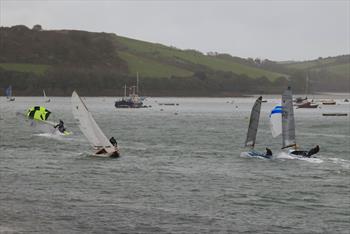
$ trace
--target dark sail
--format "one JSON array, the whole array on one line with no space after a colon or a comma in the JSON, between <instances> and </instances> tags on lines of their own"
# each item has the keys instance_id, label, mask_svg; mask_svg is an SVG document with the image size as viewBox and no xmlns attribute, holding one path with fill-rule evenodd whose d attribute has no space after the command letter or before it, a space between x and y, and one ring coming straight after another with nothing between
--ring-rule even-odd
<instances>
[{"instance_id":1,"label":"dark sail","mask_svg":"<svg viewBox=\"0 0 350 234\"><path fill-rule=\"evenodd\" d=\"M247 136L245 143L246 148L248 146L254 148L258 127L260 114L262 99L261 95L257 100L256 100L251 112L249 126Z\"/></svg>"}]
</instances>

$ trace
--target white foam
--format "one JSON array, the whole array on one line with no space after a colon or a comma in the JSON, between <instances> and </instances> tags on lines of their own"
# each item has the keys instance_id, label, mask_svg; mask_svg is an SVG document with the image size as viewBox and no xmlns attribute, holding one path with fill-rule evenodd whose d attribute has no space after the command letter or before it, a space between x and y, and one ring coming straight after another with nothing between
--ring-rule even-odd
<instances>
[{"instance_id":1,"label":"white foam","mask_svg":"<svg viewBox=\"0 0 350 234\"><path fill-rule=\"evenodd\" d=\"M338 164L342 166L343 168L350 169L350 160L343 159L339 158L329 158L329 160L336 164Z\"/></svg>"}]
</instances>

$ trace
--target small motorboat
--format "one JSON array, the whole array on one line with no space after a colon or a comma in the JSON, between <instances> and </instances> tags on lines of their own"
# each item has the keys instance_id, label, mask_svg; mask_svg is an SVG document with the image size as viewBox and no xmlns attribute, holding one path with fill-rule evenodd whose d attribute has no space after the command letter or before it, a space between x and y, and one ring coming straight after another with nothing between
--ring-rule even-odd
<instances>
[{"instance_id":1,"label":"small motorboat","mask_svg":"<svg viewBox=\"0 0 350 234\"><path fill-rule=\"evenodd\" d=\"M318 106L318 104L313 102L307 101L305 101L301 103L296 105L298 109L299 108L317 108Z\"/></svg>"},{"instance_id":2,"label":"small motorboat","mask_svg":"<svg viewBox=\"0 0 350 234\"><path fill-rule=\"evenodd\" d=\"M322 103L324 105L336 105L336 101L332 99L328 99L330 100L323 100Z\"/></svg>"}]
</instances>

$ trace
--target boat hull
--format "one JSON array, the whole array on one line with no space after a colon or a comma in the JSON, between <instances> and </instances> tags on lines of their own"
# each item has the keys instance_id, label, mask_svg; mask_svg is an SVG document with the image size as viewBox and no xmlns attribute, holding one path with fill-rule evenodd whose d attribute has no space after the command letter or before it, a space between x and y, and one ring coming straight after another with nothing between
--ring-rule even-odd
<instances>
[{"instance_id":1,"label":"boat hull","mask_svg":"<svg viewBox=\"0 0 350 234\"><path fill-rule=\"evenodd\" d=\"M271 159L272 157L272 155L267 155L264 153L252 150L253 151L243 152L242 151L241 156L250 157L262 158Z\"/></svg>"}]
</instances>

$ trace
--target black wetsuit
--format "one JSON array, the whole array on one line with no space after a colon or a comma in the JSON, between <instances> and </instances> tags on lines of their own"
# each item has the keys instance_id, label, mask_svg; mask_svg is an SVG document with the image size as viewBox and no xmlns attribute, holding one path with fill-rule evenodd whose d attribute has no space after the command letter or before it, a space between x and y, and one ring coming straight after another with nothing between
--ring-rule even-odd
<instances>
[{"instance_id":1,"label":"black wetsuit","mask_svg":"<svg viewBox=\"0 0 350 234\"><path fill-rule=\"evenodd\" d=\"M320 149L318 145L317 146L311 149L308 153L306 157L310 157L310 156L315 154L319 152L319 148Z\"/></svg>"},{"instance_id":2,"label":"black wetsuit","mask_svg":"<svg viewBox=\"0 0 350 234\"><path fill-rule=\"evenodd\" d=\"M65 129L63 121L59 120L61 121L55 126L53 127L56 128L58 127L58 129L61 133L65 133L63 132L67 129Z\"/></svg>"},{"instance_id":3,"label":"black wetsuit","mask_svg":"<svg viewBox=\"0 0 350 234\"><path fill-rule=\"evenodd\" d=\"M273 157L272 156L272 151L268 148L266 148L266 152L264 157L269 158Z\"/></svg>"},{"instance_id":4,"label":"black wetsuit","mask_svg":"<svg viewBox=\"0 0 350 234\"><path fill-rule=\"evenodd\" d=\"M308 151L297 151L297 150L290 153L296 155L310 158L313 155L319 152L319 148L320 149L318 145L317 146L313 148Z\"/></svg>"},{"instance_id":5,"label":"black wetsuit","mask_svg":"<svg viewBox=\"0 0 350 234\"><path fill-rule=\"evenodd\" d=\"M111 144L116 147L117 147L117 142L114 137L111 137L110 140Z\"/></svg>"}]
</instances>

